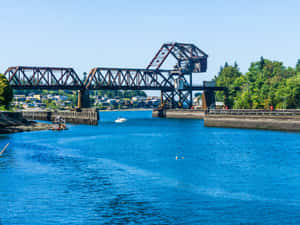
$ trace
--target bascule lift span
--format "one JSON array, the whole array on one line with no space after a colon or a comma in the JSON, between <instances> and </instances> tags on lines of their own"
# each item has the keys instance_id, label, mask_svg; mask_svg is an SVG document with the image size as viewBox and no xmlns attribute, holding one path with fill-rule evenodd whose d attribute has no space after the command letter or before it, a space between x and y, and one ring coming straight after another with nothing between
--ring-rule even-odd
<instances>
[{"instance_id":1,"label":"bascule lift span","mask_svg":"<svg viewBox=\"0 0 300 225\"><path fill-rule=\"evenodd\" d=\"M202 73L207 71L207 54L193 44L181 43L167 43L162 45L147 67L143 69L97 67L92 69L84 81L81 80L73 68L45 67L34 67L22 66L10 67L6 70L5 75L13 89L37 89L60 90L58 89L78 90L78 107L81 108L89 107L89 90L157 90L161 92L161 108L191 108L193 101L192 91L203 90L203 108L211 107L215 105L215 91L226 90L222 87L217 87L208 82L204 82L202 86L193 86L193 73ZM172 69L160 69L166 61L168 57L173 57L176 62Z\"/></svg>"}]
</instances>

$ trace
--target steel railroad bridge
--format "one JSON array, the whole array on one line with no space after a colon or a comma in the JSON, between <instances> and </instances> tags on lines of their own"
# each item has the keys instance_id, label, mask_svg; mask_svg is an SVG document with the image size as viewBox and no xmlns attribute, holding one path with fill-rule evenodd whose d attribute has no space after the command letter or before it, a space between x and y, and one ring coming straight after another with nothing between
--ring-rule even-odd
<instances>
[{"instance_id":1,"label":"steel railroad bridge","mask_svg":"<svg viewBox=\"0 0 300 225\"><path fill-rule=\"evenodd\" d=\"M216 87L208 82L204 82L202 86L193 86L193 73L201 73L207 71L207 54L193 44L181 43L167 43L162 45L147 67L143 69L127 68L115 68L97 67L92 69L85 80L81 80L73 68L47 67L34 67L22 66L10 67L5 71L5 75L13 89L28 89L67 90L78 90L78 108L84 108L89 107L89 90L157 90L161 92L161 106L165 108L179 108L192 106L192 91L199 90L203 90L203 101L204 107L210 106L215 104L214 91L225 90L225 87ZM171 69L160 69L170 55L176 60L176 65Z\"/></svg>"}]
</instances>

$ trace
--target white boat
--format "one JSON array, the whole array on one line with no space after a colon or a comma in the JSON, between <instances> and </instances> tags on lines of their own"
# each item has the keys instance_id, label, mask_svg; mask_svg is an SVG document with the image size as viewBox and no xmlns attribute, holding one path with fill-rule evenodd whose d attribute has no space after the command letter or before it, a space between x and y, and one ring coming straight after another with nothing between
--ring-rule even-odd
<instances>
[{"instance_id":1,"label":"white boat","mask_svg":"<svg viewBox=\"0 0 300 225\"><path fill-rule=\"evenodd\" d=\"M119 118L114 121L117 123L122 123L127 121L127 119L125 118Z\"/></svg>"}]
</instances>

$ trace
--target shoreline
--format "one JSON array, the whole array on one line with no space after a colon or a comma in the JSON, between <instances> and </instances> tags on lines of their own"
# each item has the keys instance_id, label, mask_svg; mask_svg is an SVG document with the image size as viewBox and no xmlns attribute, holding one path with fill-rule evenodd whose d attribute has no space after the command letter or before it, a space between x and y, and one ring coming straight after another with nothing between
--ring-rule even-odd
<instances>
[{"instance_id":1,"label":"shoreline","mask_svg":"<svg viewBox=\"0 0 300 225\"><path fill-rule=\"evenodd\" d=\"M51 124L45 123L36 122L32 121L27 121L31 123L30 124L18 125L14 126L10 126L2 128L0 128L0 134L21 133L22 132L37 131L50 130L51 126Z\"/></svg>"},{"instance_id":2,"label":"shoreline","mask_svg":"<svg viewBox=\"0 0 300 225\"><path fill-rule=\"evenodd\" d=\"M300 111L295 110L291 111L282 112L276 111L255 111L239 110L241 111L234 110L230 110L225 112L221 111L213 111L206 114L204 118L204 126L209 127L235 128L245 129L268 130L279 131L300 132Z\"/></svg>"},{"instance_id":3,"label":"shoreline","mask_svg":"<svg viewBox=\"0 0 300 225\"><path fill-rule=\"evenodd\" d=\"M47 123L45 123L37 122L25 119L20 112L0 112L0 134L5 134L30 131L35 131L48 130L51 128L51 124Z\"/></svg>"},{"instance_id":4,"label":"shoreline","mask_svg":"<svg viewBox=\"0 0 300 225\"><path fill-rule=\"evenodd\" d=\"M107 110L99 110L99 112L109 112L124 111L152 111L155 109L151 108L135 108L137 109L131 108L133 109L121 109Z\"/></svg>"},{"instance_id":5,"label":"shoreline","mask_svg":"<svg viewBox=\"0 0 300 225\"><path fill-rule=\"evenodd\" d=\"M264 130L280 131L291 132L300 132L300 121L292 120L267 119L254 119L224 118L218 118L220 119L212 118L207 118L207 116L204 120L204 127L229 128L245 129Z\"/></svg>"}]
</instances>

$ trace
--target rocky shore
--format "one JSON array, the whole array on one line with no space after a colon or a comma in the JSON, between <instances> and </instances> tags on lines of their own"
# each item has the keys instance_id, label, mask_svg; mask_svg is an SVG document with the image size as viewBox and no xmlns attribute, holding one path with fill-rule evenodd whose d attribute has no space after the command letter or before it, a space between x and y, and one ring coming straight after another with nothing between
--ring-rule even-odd
<instances>
[{"instance_id":1,"label":"rocky shore","mask_svg":"<svg viewBox=\"0 0 300 225\"><path fill-rule=\"evenodd\" d=\"M15 112L0 112L0 134L14 133L18 132L33 131L48 130L51 128L51 124L42 123L38 123L34 121L30 121L23 118L22 114Z\"/></svg>"}]
</instances>

